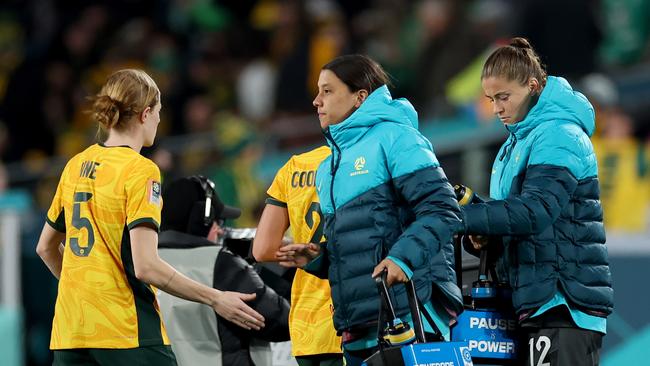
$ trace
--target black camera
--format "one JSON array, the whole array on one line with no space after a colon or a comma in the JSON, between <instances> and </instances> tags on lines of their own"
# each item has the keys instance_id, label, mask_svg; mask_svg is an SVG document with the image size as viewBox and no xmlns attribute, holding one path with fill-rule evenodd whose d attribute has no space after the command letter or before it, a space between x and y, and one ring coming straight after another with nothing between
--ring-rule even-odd
<instances>
[{"instance_id":1,"label":"black camera","mask_svg":"<svg viewBox=\"0 0 650 366\"><path fill-rule=\"evenodd\" d=\"M234 254L243 258L254 267L266 285L272 288L276 293L290 301L291 287L296 268L285 268L276 263L271 262L267 263L256 263L251 253L253 241L256 234L256 228L241 228L223 227L225 233L220 236L220 244Z\"/></svg>"},{"instance_id":2,"label":"black camera","mask_svg":"<svg viewBox=\"0 0 650 366\"><path fill-rule=\"evenodd\" d=\"M256 232L256 228L241 228L223 227L224 234L220 236L220 244L222 245L233 253L248 260L252 245Z\"/></svg>"}]
</instances>

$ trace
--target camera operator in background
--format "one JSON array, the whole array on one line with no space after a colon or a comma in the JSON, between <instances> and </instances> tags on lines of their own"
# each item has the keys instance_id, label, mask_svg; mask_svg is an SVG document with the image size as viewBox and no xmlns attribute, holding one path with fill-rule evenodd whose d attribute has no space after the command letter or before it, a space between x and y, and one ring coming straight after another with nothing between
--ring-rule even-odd
<instances>
[{"instance_id":1,"label":"camera operator in background","mask_svg":"<svg viewBox=\"0 0 650 366\"><path fill-rule=\"evenodd\" d=\"M574 91L565 79L547 75L531 45L524 38L513 38L510 44L494 50L485 63L481 78L483 90L493 106L494 111L511 134L494 161L490 185L491 201L462 206L463 232L469 234L475 248L493 249L484 236L502 236L502 251L498 266L500 275L508 279L513 291L513 305L518 316L523 337L520 349L521 364L570 365L598 365L602 340L606 330L606 318L613 310L613 293L603 223L603 212L600 204L597 163L590 138L595 128L593 107L582 94Z\"/></svg>"},{"instance_id":2,"label":"camera operator in background","mask_svg":"<svg viewBox=\"0 0 650 366\"><path fill-rule=\"evenodd\" d=\"M163 293L159 294L160 309L168 327L168 333L179 365L272 365L272 356L268 342L285 341L289 339L288 326L289 303L262 282L255 270L242 258L234 254L220 244L225 233L223 225L225 219L235 219L241 215L240 209L224 205L216 193L213 182L201 175L178 179L164 187L161 232L159 236L160 256L172 264L184 275L206 285L225 291L243 291L256 294L256 299L248 304L266 318L265 327L259 330L246 330L218 316L210 307L185 301Z\"/></svg>"}]
</instances>

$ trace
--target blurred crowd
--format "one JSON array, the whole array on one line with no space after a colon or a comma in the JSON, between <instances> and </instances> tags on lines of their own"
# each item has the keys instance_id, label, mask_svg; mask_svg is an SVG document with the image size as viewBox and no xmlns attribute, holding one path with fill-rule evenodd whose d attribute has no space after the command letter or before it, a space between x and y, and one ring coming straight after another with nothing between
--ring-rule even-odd
<instances>
[{"instance_id":1,"label":"blurred crowd","mask_svg":"<svg viewBox=\"0 0 650 366\"><path fill-rule=\"evenodd\" d=\"M240 225L254 225L267 182L258 175L261 157L283 149L299 150L323 142L311 103L321 65L339 54L356 52L369 54L383 65L392 76L395 96L405 96L414 102L424 124L463 114L480 123L492 120L491 109L481 94L478 74L485 55L502 40L515 34L528 37L550 67L549 74L566 76L576 85L584 85L604 110L599 119L603 140L620 139L622 133L641 149L648 136L647 115L639 114L648 102L621 108L618 87L611 78L639 67L647 80L646 92L650 94L649 24L650 1L430 0L409 1L367 0L253 0L231 1L189 0L129 0L99 1L9 0L0 5L0 157L9 167L9 183L37 191L37 205L47 204L55 182L45 178L58 176L62 162L98 138L96 125L87 113L87 96L92 95L110 72L125 67L142 68L154 76L163 94L163 114L157 146L146 152L169 177L202 171L215 180L224 199L245 209ZM620 169L614 158L603 159L610 169ZM648 162L639 160L637 174L645 174Z\"/></svg>"},{"instance_id":2,"label":"blurred crowd","mask_svg":"<svg viewBox=\"0 0 650 366\"><path fill-rule=\"evenodd\" d=\"M32 193L40 226L65 160L100 138L95 122L90 119L88 97L97 91L109 73L121 68L142 68L154 77L162 92L162 116L156 146L143 152L160 166L165 179L201 172L214 180L222 200L244 210L237 226L255 226L271 175L260 174L269 157L281 151L300 152L323 142L312 103L321 66L339 54L364 52L379 61L392 76L394 95L408 97L419 112L422 125L461 116L480 123L494 123L491 107L480 93L480 69L486 56L497 44L514 35L526 36L550 67L549 74L567 77L588 96L596 108L598 130L594 142L599 159L602 196L608 230L648 231L650 196L650 9L650 0L301 0L106 0L102 1L4 0L0 7L0 192L20 188ZM37 364L46 359L47 329L32 330L28 363ZM29 291L25 297L46 325L51 319L51 305ZM35 238L28 236L25 241L32 255ZM32 272L25 281L37 281L39 275Z\"/></svg>"}]
</instances>

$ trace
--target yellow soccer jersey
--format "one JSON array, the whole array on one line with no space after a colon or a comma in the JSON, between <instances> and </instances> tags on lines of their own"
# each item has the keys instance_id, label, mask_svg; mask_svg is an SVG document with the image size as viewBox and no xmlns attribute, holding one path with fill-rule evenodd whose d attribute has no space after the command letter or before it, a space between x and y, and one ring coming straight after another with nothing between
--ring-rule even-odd
<instances>
[{"instance_id":1,"label":"yellow soccer jersey","mask_svg":"<svg viewBox=\"0 0 650 366\"><path fill-rule=\"evenodd\" d=\"M631 232L644 232L648 216L647 206L650 201L650 175L643 172L646 161L650 161L650 154L644 155L644 151L640 149L639 143L632 139L624 139L608 140L600 138L593 138L594 149L598 159L598 174L600 182L600 196L604 214L604 223L607 229Z\"/></svg>"},{"instance_id":2,"label":"yellow soccer jersey","mask_svg":"<svg viewBox=\"0 0 650 366\"><path fill-rule=\"evenodd\" d=\"M266 203L287 207L294 243L319 243L322 239L322 224L320 206L315 185L315 175L317 167L330 153L329 147L321 147L304 154L293 156L278 172L271 186L266 193L270 196ZM333 309L328 280L320 279L298 268L293 281L289 322L293 356L300 356L331 353L341 353L341 338L337 337L332 321Z\"/></svg>"},{"instance_id":3,"label":"yellow soccer jersey","mask_svg":"<svg viewBox=\"0 0 650 366\"><path fill-rule=\"evenodd\" d=\"M160 221L162 204L159 169L154 163L128 147L105 147L101 145L93 145L71 159L64 169L52 204L47 214L47 222L55 229L66 234L63 264L58 290L50 347L54 349L87 348L131 348L150 345L170 344L163 324L155 294L155 288L140 281L135 277L128 229L146 222L158 228Z\"/></svg>"}]
</instances>

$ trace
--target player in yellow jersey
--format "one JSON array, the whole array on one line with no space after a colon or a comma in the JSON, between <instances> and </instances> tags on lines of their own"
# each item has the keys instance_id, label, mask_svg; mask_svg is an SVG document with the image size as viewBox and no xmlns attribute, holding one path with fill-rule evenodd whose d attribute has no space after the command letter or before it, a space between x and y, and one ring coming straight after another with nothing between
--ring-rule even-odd
<instances>
[{"instance_id":1,"label":"player in yellow jersey","mask_svg":"<svg viewBox=\"0 0 650 366\"><path fill-rule=\"evenodd\" d=\"M322 239L322 218L315 183L316 168L331 153L328 147L320 147L306 153L294 156L278 171L272 184L267 192L269 196L258 226L253 246L253 254L257 261L277 261L276 252L280 248L285 231L290 227L295 243L320 243ZM298 268L293 281L291 296L291 307L289 319L292 352L300 366L327 366L342 365L341 340L336 334L332 321L333 308L328 281L320 279Z\"/></svg>"},{"instance_id":2,"label":"player in yellow jersey","mask_svg":"<svg viewBox=\"0 0 650 366\"><path fill-rule=\"evenodd\" d=\"M258 329L264 326L264 318L243 302L254 300L255 295L220 291L188 279L162 260L157 254L158 234L162 204L159 167L139 154L142 147L153 144L160 118L160 92L154 81L144 71L128 69L113 73L94 100L94 116L108 136L105 142L91 146L71 159L64 169L37 246L37 252L59 282L50 347L54 352L54 365L176 365L155 296L156 288L185 299L209 305L224 318L246 329Z\"/></svg>"}]
</instances>

